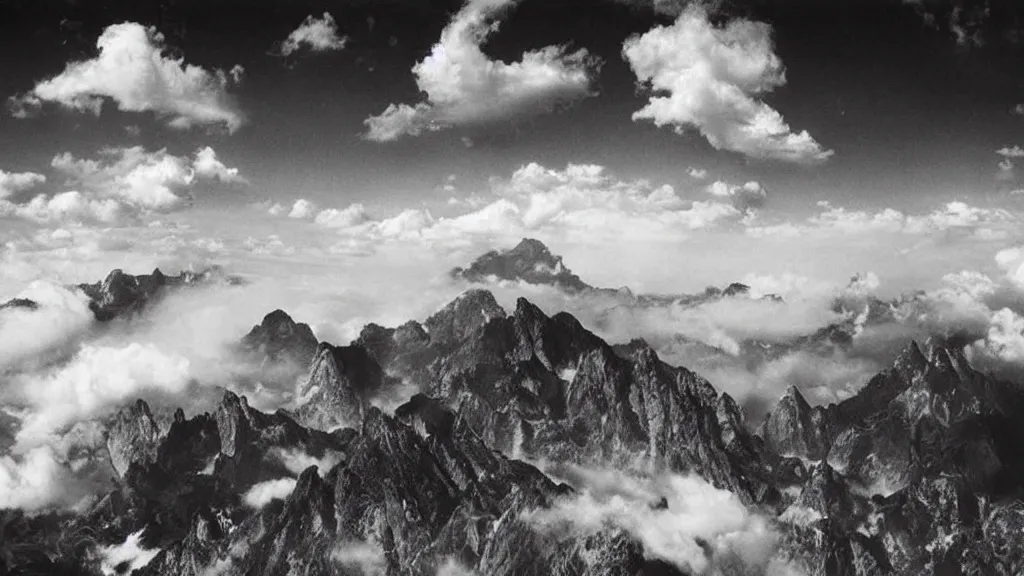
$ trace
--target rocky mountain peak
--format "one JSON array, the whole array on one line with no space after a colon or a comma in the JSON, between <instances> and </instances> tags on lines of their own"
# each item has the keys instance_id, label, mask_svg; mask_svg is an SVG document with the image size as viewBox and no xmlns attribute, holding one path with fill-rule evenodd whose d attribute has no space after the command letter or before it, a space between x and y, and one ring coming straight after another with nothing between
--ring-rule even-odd
<instances>
[{"instance_id":1,"label":"rocky mountain peak","mask_svg":"<svg viewBox=\"0 0 1024 576\"><path fill-rule=\"evenodd\" d=\"M507 317L504 309L499 305L490 291L479 289L471 289L461 294L441 310L427 319L424 324L432 342L455 342L463 339L483 326L493 319Z\"/></svg>"},{"instance_id":2,"label":"rocky mountain peak","mask_svg":"<svg viewBox=\"0 0 1024 576\"><path fill-rule=\"evenodd\" d=\"M318 341L308 324L297 323L285 312L279 309L266 315L260 324L254 327L242 340L242 347L249 353L259 356L262 360L271 362L288 361L304 368L309 365L318 345Z\"/></svg>"},{"instance_id":3,"label":"rocky mountain peak","mask_svg":"<svg viewBox=\"0 0 1024 576\"><path fill-rule=\"evenodd\" d=\"M551 285L570 292L578 292L591 288L564 265L562 258L551 253L547 246L538 240L526 238L514 247L503 251L490 251L473 261L468 268L455 268L451 273L452 277L461 278L473 282L485 283L492 279L511 281L520 281L532 284Z\"/></svg>"},{"instance_id":4,"label":"rocky mountain peak","mask_svg":"<svg viewBox=\"0 0 1024 576\"><path fill-rule=\"evenodd\" d=\"M296 410L296 418L305 425L322 430L329 430L344 426L352 426L360 422L371 398L383 389L386 378L379 364L362 345L356 344L349 346L337 347L327 343L320 343L315 352L309 375L300 392L306 402Z\"/></svg>"},{"instance_id":5,"label":"rocky mountain peak","mask_svg":"<svg viewBox=\"0 0 1024 576\"><path fill-rule=\"evenodd\" d=\"M750 286L738 282L734 282L727 286L722 292L722 296L731 297L750 294Z\"/></svg>"},{"instance_id":6,"label":"rocky mountain peak","mask_svg":"<svg viewBox=\"0 0 1024 576\"><path fill-rule=\"evenodd\" d=\"M827 449L827 432L823 428L819 418L796 386L790 386L761 426L760 434L768 445L776 452L785 456L794 456L817 460L823 458Z\"/></svg>"}]
</instances>

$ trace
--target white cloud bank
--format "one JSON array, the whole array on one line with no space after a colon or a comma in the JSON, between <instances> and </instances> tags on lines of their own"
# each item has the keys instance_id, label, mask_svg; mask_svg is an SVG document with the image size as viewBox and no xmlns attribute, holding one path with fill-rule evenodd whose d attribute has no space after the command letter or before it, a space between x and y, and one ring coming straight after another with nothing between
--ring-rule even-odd
<instances>
[{"instance_id":1,"label":"white cloud bank","mask_svg":"<svg viewBox=\"0 0 1024 576\"><path fill-rule=\"evenodd\" d=\"M0 376L16 365L29 361L45 362L51 351L66 345L82 334L93 324L94 318L89 306L89 298L79 290L72 291L64 287L45 281L34 281L24 290L17 294L15 298L31 300L38 306L33 309L14 307L0 310Z\"/></svg>"},{"instance_id":2,"label":"white cloud bank","mask_svg":"<svg viewBox=\"0 0 1024 576\"><path fill-rule=\"evenodd\" d=\"M737 152L753 158L809 163L826 161L834 152L824 149L807 131L793 132L780 113L757 98L786 84L784 65L774 51L770 24L735 18L720 28L711 22L706 9L695 3L686 8L671 26L658 26L647 32L627 39L623 46L623 55L639 80L655 92L645 107L634 113L633 120L652 120L656 126L672 126L680 134L688 128L696 128L714 148Z\"/></svg>"},{"instance_id":3,"label":"white cloud bank","mask_svg":"<svg viewBox=\"0 0 1024 576\"><path fill-rule=\"evenodd\" d=\"M189 360L177 354L164 352L154 344L133 343L120 346L100 346L85 343L68 363L44 373L19 377L15 382L20 403L29 410L17 435L18 446L25 447L40 445L77 422L84 421L104 415L124 403L146 395L181 394L190 384Z\"/></svg>"},{"instance_id":4,"label":"white cloud bank","mask_svg":"<svg viewBox=\"0 0 1024 576\"><path fill-rule=\"evenodd\" d=\"M409 240L462 242L471 239L507 238L537 234L586 240L623 238L660 240L685 238L692 231L712 228L741 220L748 211L764 202L767 192L756 182L732 189L725 200L685 200L669 184L657 187L644 180L621 180L599 165L569 164L563 169L550 169L535 162L519 167L508 179L492 179L494 200L474 202L476 209L456 216L438 218L426 209L408 209L388 218L373 219L360 203L341 209L320 210L310 202L300 198L290 208L275 203L268 211L272 214L313 221L318 225L338 229L348 244L384 240Z\"/></svg>"},{"instance_id":5,"label":"white cloud bank","mask_svg":"<svg viewBox=\"0 0 1024 576\"><path fill-rule=\"evenodd\" d=\"M169 125L176 128L188 128L194 126L222 126L233 132L243 124L244 117L227 91L228 87L240 79L243 69L237 65L228 72L219 69L209 70L165 55L164 36L153 27L148 28L138 23L127 22L108 26L97 40L98 55L92 59L69 63L61 74L40 82L26 94L12 98L9 103L16 116L26 116L46 102L51 102L72 110L91 112L99 116L106 99L113 101L120 110L128 112L150 112L167 119Z\"/></svg>"},{"instance_id":6,"label":"white cloud bank","mask_svg":"<svg viewBox=\"0 0 1024 576\"><path fill-rule=\"evenodd\" d=\"M584 49L569 53L565 46L551 46L525 52L519 61L511 63L493 60L484 54L481 47L488 37L497 30L500 16L516 4L518 0L468 0L443 31L440 39L427 57L413 67L417 85L427 96L425 101L415 104L390 104L382 114L366 119L366 139L383 142L450 127L495 122L548 111L560 104L568 103L591 95L591 81L600 63Z\"/></svg>"},{"instance_id":7,"label":"white cloud bank","mask_svg":"<svg viewBox=\"0 0 1024 576\"><path fill-rule=\"evenodd\" d=\"M645 556L665 561L686 572L711 573L719 561L740 562L746 574L781 574L782 565L772 560L778 538L767 519L748 510L734 494L714 487L698 477L671 475L650 479L632 477L615 471L603 471L569 467L566 473L569 482L580 491L577 495L557 501L550 509L540 509L525 513L523 519L543 533L555 536L566 533L587 534L613 527L624 530L643 544ZM666 507L654 507L663 497L667 503Z\"/></svg>"},{"instance_id":8,"label":"white cloud bank","mask_svg":"<svg viewBox=\"0 0 1024 576\"><path fill-rule=\"evenodd\" d=\"M339 35L336 22L330 13L325 12L322 18L316 18L310 14L281 44L280 51L283 56L288 56L299 51L304 47L316 53L343 50L347 41L347 37Z\"/></svg>"}]
</instances>

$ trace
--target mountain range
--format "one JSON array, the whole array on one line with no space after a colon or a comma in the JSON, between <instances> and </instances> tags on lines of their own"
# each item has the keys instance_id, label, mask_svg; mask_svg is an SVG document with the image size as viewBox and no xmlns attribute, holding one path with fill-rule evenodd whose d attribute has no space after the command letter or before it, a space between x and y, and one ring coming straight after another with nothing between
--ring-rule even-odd
<instances>
[{"instance_id":1,"label":"mountain range","mask_svg":"<svg viewBox=\"0 0 1024 576\"><path fill-rule=\"evenodd\" d=\"M72 510L0 510L0 574L301 575L745 575L1020 574L1024 569L1024 391L973 368L959 347L948 341L909 342L894 362L842 403L812 407L797 388L791 387L763 419L749 422L733 398L693 371L664 362L645 340L609 344L567 312L547 313L523 297L507 312L486 289L470 289L426 319L391 327L369 324L345 347L318 341L309 326L276 309L239 340L237 348L254 366L305 365L294 404L268 414L252 408L245 396L226 390L212 410L191 416L135 400L104 419L105 449L95 465L106 468L107 481L92 499ZM452 275L475 282L497 279L549 284L570 292L594 291L538 242L527 240L508 253L492 252ZM85 287L99 319L144 312L154 286L188 286L192 281L114 273L102 283ZM732 298L746 292L738 287L699 297Z\"/></svg>"}]
</instances>

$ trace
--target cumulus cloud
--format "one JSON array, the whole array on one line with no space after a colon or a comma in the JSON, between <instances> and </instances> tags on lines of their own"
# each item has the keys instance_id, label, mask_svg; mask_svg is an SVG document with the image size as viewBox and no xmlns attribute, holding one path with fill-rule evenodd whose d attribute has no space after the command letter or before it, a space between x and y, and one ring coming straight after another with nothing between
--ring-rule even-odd
<instances>
[{"instance_id":1,"label":"cumulus cloud","mask_svg":"<svg viewBox=\"0 0 1024 576\"><path fill-rule=\"evenodd\" d=\"M89 307L88 297L79 290L73 291L46 281L35 281L14 297L35 302L36 308L13 307L0 310L0 374L4 374L14 366L30 360L45 361L53 350L65 346L87 331L93 323L93 315Z\"/></svg>"},{"instance_id":2,"label":"cumulus cloud","mask_svg":"<svg viewBox=\"0 0 1024 576\"><path fill-rule=\"evenodd\" d=\"M40 82L26 94L14 98L10 104L16 116L24 116L45 102L52 102L69 109L100 114L105 100L112 100L120 110L130 112L150 112L167 119L169 125L176 128L220 125L233 132L243 124L243 116L226 89L240 78L241 69L238 65L227 72L219 69L209 70L170 56L165 55L164 36L152 27L148 28L136 23L127 22L108 26L97 40L98 55L91 59L69 63L61 74Z\"/></svg>"},{"instance_id":3,"label":"cumulus cloud","mask_svg":"<svg viewBox=\"0 0 1024 576\"><path fill-rule=\"evenodd\" d=\"M217 179L223 182L230 183L247 183L246 179L242 177L238 168L229 168L218 159L215 151L211 147L207 146L197 150L193 163L193 167L197 176L213 179Z\"/></svg>"},{"instance_id":4,"label":"cumulus cloud","mask_svg":"<svg viewBox=\"0 0 1024 576\"><path fill-rule=\"evenodd\" d=\"M294 219L313 219L317 213L317 208L315 204L310 201L303 199L297 199L294 203L289 212L287 217Z\"/></svg>"},{"instance_id":5,"label":"cumulus cloud","mask_svg":"<svg viewBox=\"0 0 1024 576\"><path fill-rule=\"evenodd\" d=\"M995 260L999 268L1006 272L1009 279L1017 285L1024 289L1024 247L1012 247L998 251L995 256Z\"/></svg>"},{"instance_id":6,"label":"cumulus cloud","mask_svg":"<svg viewBox=\"0 0 1024 576\"><path fill-rule=\"evenodd\" d=\"M705 179L708 175L708 171L705 169L691 167L687 169L687 174L692 178L696 179L701 180Z\"/></svg>"},{"instance_id":7,"label":"cumulus cloud","mask_svg":"<svg viewBox=\"0 0 1024 576\"><path fill-rule=\"evenodd\" d=\"M99 223L112 223L122 218L127 211L123 203L114 198L93 199L76 190L52 195L41 194L22 204L17 204L0 200L0 216L12 216L39 223L60 222Z\"/></svg>"},{"instance_id":8,"label":"cumulus cloud","mask_svg":"<svg viewBox=\"0 0 1024 576\"><path fill-rule=\"evenodd\" d=\"M317 213L313 221L319 225L331 228L346 228L358 225L363 223L370 219L363 204L355 203L346 208L342 209L327 208Z\"/></svg>"},{"instance_id":9,"label":"cumulus cloud","mask_svg":"<svg viewBox=\"0 0 1024 576\"><path fill-rule=\"evenodd\" d=\"M296 478L282 478L258 483L251 487L243 496L243 501L247 506L258 509L262 508L274 500L279 499L286 499L293 491L297 483Z\"/></svg>"},{"instance_id":10,"label":"cumulus cloud","mask_svg":"<svg viewBox=\"0 0 1024 576\"><path fill-rule=\"evenodd\" d=\"M558 501L549 509L540 509L524 513L523 519L541 533L558 537L565 534L590 534L612 527L624 530L641 543L646 557L665 561L686 572L709 573L719 566L738 563L746 574L768 574L777 544L777 536L767 519L747 509L734 494L714 487L699 477L671 475L652 478L637 478L613 471L589 470L569 466L564 473L579 493Z\"/></svg>"},{"instance_id":11,"label":"cumulus cloud","mask_svg":"<svg viewBox=\"0 0 1024 576\"><path fill-rule=\"evenodd\" d=\"M793 132L780 113L757 98L787 83L783 63L775 53L770 24L735 18L720 28L711 23L706 9L695 3L686 8L671 26L658 26L642 35L631 36L623 45L623 55L639 80L655 92L645 107L633 114L633 120L652 120L656 126L671 126L680 134L688 128L698 129L714 148L737 152L753 158L810 163L826 161L834 152L824 149L807 131Z\"/></svg>"},{"instance_id":12,"label":"cumulus cloud","mask_svg":"<svg viewBox=\"0 0 1024 576\"><path fill-rule=\"evenodd\" d=\"M208 146L198 149L193 158L172 155L165 149L150 152L140 146L124 148L109 148L101 150L97 159L78 158L67 152L56 155L50 165L65 176L65 184L81 188L52 195L41 194L19 202L0 199L0 216L13 216L42 223L51 222L115 223L134 219L142 215L177 210L187 206L197 183L204 181L219 181L225 184L246 184L237 168L230 168L218 159L215 151Z\"/></svg>"},{"instance_id":13,"label":"cumulus cloud","mask_svg":"<svg viewBox=\"0 0 1024 576\"><path fill-rule=\"evenodd\" d=\"M1024 158L1024 148L1018 145L1016 145L1011 147L1009 146L1004 147L996 151L997 154L1006 158Z\"/></svg>"},{"instance_id":14,"label":"cumulus cloud","mask_svg":"<svg viewBox=\"0 0 1024 576\"><path fill-rule=\"evenodd\" d=\"M316 53L342 50L347 42L347 37L339 35L336 21L329 12L325 12L322 18L316 18L311 14L301 23L299 27L292 31L280 46L280 53L285 56L291 55L304 47Z\"/></svg>"},{"instance_id":15,"label":"cumulus cloud","mask_svg":"<svg viewBox=\"0 0 1024 576\"><path fill-rule=\"evenodd\" d=\"M46 182L46 176L31 172L11 173L0 170L0 200L13 196L32 189Z\"/></svg>"},{"instance_id":16,"label":"cumulus cloud","mask_svg":"<svg viewBox=\"0 0 1024 576\"><path fill-rule=\"evenodd\" d=\"M501 16L516 4L518 0L468 0L443 31L440 39L427 57L412 68L419 89L426 94L426 100L415 104L391 104L379 115L366 119L366 139L382 142L450 127L496 122L549 111L558 105L572 102L591 95L591 81L600 63L584 49L571 52L564 46L551 46L525 52L519 61L510 63L490 59L480 48L489 36L497 30Z\"/></svg>"},{"instance_id":17,"label":"cumulus cloud","mask_svg":"<svg viewBox=\"0 0 1024 576\"><path fill-rule=\"evenodd\" d=\"M767 199L768 195L767 189L760 183L755 181L750 181L740 186L733 186L721 181L717 181L708 186L708 192L716 197L729 199L739 211L745 212L762 207Z\"/></svg>"}]
</instances>

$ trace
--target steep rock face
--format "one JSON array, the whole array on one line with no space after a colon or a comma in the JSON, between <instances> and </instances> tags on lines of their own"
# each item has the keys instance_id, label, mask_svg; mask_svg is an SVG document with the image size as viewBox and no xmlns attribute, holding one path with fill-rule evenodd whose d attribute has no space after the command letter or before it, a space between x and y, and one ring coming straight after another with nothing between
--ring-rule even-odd
<instances>
[{"instance_id":1,"label":"steep rock face","mask_svg":"<svg viewBox=\"0 0 1024 576\"><path fill-rule=\"evenodd\" d=\"M553 255L543 243L534 239L523 239L518 245L511 249L503 251L491 251L479 257L466 268L456 268L449 273L454 277L474 282L485 282L492 278L500 280L519 281L534 284L554 286L569 292L580 292L591 288L565 266L560 256Z\"/></svg>"},{"instance_id":2,"label":"steep rock face","mask_svg":"<svg viewBox=\"0 0 1024 576\"><path fill-rule=\"evenodd\" d=\"M159 427L151 412L147 403L142 400L138 401L118 411L108 425L107 432L107 447L112 465L117 474L123 477L132 463L147 464L155 460L158 446L161 436Z\"/></svg>"},{"instance_id":3,"label":"steep rock face","mask_svg":"<svg viewBox=\"0 0 1024 576\"><path fill-rule=\"evenodd\" d=\"M269 314L243 338L241 343L243 350L259 359L262 363L288 363L306 369L313 357L319 343L309 326L303 323L296 323L288 314L281 310L275 310Z\"/></svg>"},{"instance_id":4,"label":"steep rock face","mask_svg":"<svg viewBox=\"0 0 1024 576\"><path fill-rule=\"evenodd\" d=\"M825 456L827 447L830 443L824 412L819 408L812 408L796 387L790 387L762 425L759 434L770 448L779 454L804 458L811 460L821 460Z\"/></svg>"},{"instance_id":5,"label":"steep rock face","mask_svg":"<svg viewBox=\"0 0 1024 576\"><path fill-rule=\"evenodd\" d=\"M427 319L424 326L432 342L437 344L456 343L463 340L493 319L505 317L505 312L496 301L489 291L478 289L473 289L462 294L445 307Z\"/></svg>"},{"instance_id":6,"label":"steep rock face","mask_svg":"<svg viewBox=\"0 0 1024 576\"><path fill-rule=\"evenodd\" d=\"M330 430L338 427L351 426L360 421L373 396L383 389L388 379L378 364L362 346L337 347L322 342L316 350L308 379L300 391L305 402L296 411L296 418L305 425L322 430Z\"/></svg>"}]
</instances>

